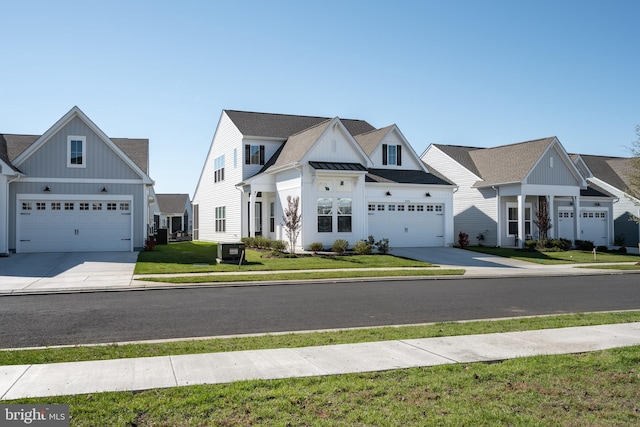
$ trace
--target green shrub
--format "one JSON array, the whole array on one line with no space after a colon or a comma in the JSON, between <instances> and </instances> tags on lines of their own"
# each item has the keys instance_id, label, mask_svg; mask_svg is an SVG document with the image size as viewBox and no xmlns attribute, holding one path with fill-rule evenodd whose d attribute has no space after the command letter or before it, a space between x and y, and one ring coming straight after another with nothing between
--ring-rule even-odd
<instances>
[{"instance_id":1,"label":"green shrub","mask_svg":"<svg viewBox=\"0 0 640 427\"><path fill-rule=\"evenodd\" d=\"M369 243L368 241L362 240L358 240L353 246L353 250L355 254L360 255L370 255L372 251L372 247Z\"/></svg>"},{"instance_id":2,"label":"green shrub","mask_svg":"<svg viewBox=\"0 0 640 427\"><path fill-rule=\"evenodd\" d=\"M608 247L606 246L600 245L602 246L599 246L595 249L599 252L608 252Z\"/></svg>"},{"instance_id":3,"label":"green shrub","mask_svg":"<svg viewBox=\"0 0 640 427\"><path fill-rule=\"evenodd\" d=\"M622 246L617 249L617 251L618 253L625 254L627 253L627 250L625 246Z\"/></svg>"},{"instance_id":4,"label":"green shrub","mask_svg":"<svg viewBox=\"0 0 640 427\"><path fill-rule=\"evenodd\" d=\"M576 249L583 251L592 251L594 248L594 242L585 240L575 240L575 243Z\"/></svg>"},{"instance_id":5,"label":"green shrub","mask_svg":"<svg viewBox=\"0 0 640 427\"><path fill-rule=\"evenodd\" d=\"M323 250L323 244L320 242L313 242L309 245L309 249L314 252L318 252Z\"/></svg>"},{"instance_id":6,"label":"green shrub","mask_svg":"<svg viewBox=\"0 0 640 427\"><path fill-rule=\"evenodd\" d=\"M341 239L337 239L333 244L331 250L339 254L342 254L347 250L348 246L348 241Z\"/></svg>"},{"instance_id":7,"label":"green shrub","mask_svg":"<svg viewBox=\"0 0 640 427\"><path fill-rule=\"evenodd\" d=\"M530 250L534 250L538 248L539 246L539 241L535 240L526 240L524 243L525 247Z\"/></svg>"},{"instance_id":8,"label":"green shrub","mask_svg":"<svg viewBox=\"0 0 640 427\"><path fill-rule=\"evenodd\" d=\"M375 243L378 253L384 255L388 253L390 249L389 244L389 240L388 238L384 238Z\"/></svg>"},{"instance_id":9,"label":"green shrub","mask_svg":"<svg viewBox=\"0 0 640 427\"><path fill-rule=\"evenodd\" d=\"M276 251L284 252L287 248L288 247L288 243L282 240L276 240L271 242L271 248Z\"/></svg>"},{"instance_id":10,"label":"green shrub","mask_svg":"<svg viewBox=\"0 0 640 427\"><path fill-rule=\"evenodd\" d=\"M245 245L245 246L250 248L255 247L255 238L253 237L244 237L240 239Z\"/></svg>"}]
</instances>

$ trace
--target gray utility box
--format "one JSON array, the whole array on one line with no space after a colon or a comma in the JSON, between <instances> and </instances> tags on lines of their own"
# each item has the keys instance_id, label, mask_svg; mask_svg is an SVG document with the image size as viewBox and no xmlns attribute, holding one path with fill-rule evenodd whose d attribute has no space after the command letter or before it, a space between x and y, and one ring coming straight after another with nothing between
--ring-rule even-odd
<instances>
[{"instance_id":1,"label":"gray utility box","mask_svg":"<svg viewBox=\"0 0 640 427\"><path fill-rule=\"evenodd\" d=\"M226 243L218 242L218 251L217 258L219 262L233 262L238 263L243 255L243 253L245 250L245 244L240 242L241 243ZM244 258L242 262L246 262Z\"/></svg>"}]
</instances>

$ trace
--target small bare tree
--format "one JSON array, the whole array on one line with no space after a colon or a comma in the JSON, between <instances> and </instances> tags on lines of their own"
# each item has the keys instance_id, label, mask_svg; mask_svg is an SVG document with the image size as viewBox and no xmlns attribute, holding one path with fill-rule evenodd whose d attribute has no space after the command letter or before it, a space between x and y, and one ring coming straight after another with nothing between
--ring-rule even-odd
<instances>
[{"instance_id":1,"label":"small bare tree","mask_svg":"<svg viewBox=\"0 0 640 427\"><path fill-rule=\"evenodd\" d=\"M631 164L628 180L629 180L629 188L627 189L627 193L630 199L634 204L639 205L638 200L640 197L640 125L636 125L636 139L629 148L632 155L630 162ZM637 223L640 223L640 217L634 215L631 219Z\"/></svg>"},{"instance_id":2,"label":"small bare tree","mask_svg":"<svg viewBox=\"0 0 640 427\"><path fill-rule=\"evenodd\" d=\"M546 196L542 196L544 197L539 198L538 208L534 212L535 216L534 223L538 228L540 233L540 240L546 239L548 232L553 226L550 215L548 206L548 202Z\"/></svg>"},{"instance_id":3,"label":"small bare tree","mask_svg":"<svg viewBox=\"0 0 640 427\"><path fill-rule=\"evenodd\" d=\"M289 242L289 252L293 254L295 253L295 245L299 235L301 227L301 221L302 217L299 213L299 201L300 199L297 195L296 197L288 196L287 199L288 207L284 210L283 221L283 226Z\"/></svg>"}]
</instances>

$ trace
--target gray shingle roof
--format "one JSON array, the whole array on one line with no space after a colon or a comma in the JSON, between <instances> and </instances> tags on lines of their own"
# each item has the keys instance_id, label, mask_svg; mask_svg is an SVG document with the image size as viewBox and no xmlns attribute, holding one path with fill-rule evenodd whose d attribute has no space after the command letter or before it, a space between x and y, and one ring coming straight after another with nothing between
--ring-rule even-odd
<instances>
[{"instance_id":1,"label":"gray shingle roof","mask_svg":"<svg viewBox=\"0 0 640 427\"><path fill-rule=\"evenodd\" d=\"M580 155L584 162L595 177L623 191L628 191L632 181L633 168L632 159L628 158L611 157L591 155Z\"/></svg>"},{"instance_id":2,"label":"gray shingle roof","mask_svg":"<svg viewBox=\"0 0 640 427\"><path fill-rule=\"evenodd\" d=\"M275 168L300 161L311 148L322 134L326 130L332 119L327 119L311 127L290 136L283 145L271 158L274 159L273 166ZM262 168L265 170L269 168Z\"/></svg>"},{"instance_id":3,"label":"gray shingle roof","mask_svg":"<svg viewBox=\"0 0 640 427\"><path fill-rule=\"evenodd\" d=\"M286 139L293 135L331 119L326 117L303 116L252 112L229 110L223 110L244 136L256 136ZM360 120L340 119L352 136L363 133L376 129L365 121Z\"/></svg>"},{"instance_id":4,"label":"gray shingle roof","mask_svg":"<svg viewBox=\"0 0 640 427\"><path fill-rule=\"evenodd\" d=\"M385 136L393 126L393 125L383 128L356 135L354 137L358 143L369 157Z\"/></svg>"},{"instance_id":5,"label":"gray shingle roof","mask_svg":"<svg viewBox=\"0 0 640 427\"><path fill-rule=\"evenodd\" d=\"M156 194L156 199L161 213L166 214L174 214L181 215L184 213L186 204L189 202L189 194Z\"/></svg>"},{"instance_id":6,"label":"gray shingle roof","mask_svg":"<svg viewBox=\"0 0 640 427\"><path fill-rule=\"evenodd\" d=\"M0 158L11 166L14 170L19 171L12 162L30 146L40 138L40 135L0 134ZM148 174L149 139L110 138L145 174Z\"/></svg>"},{"instance_id":7,"label":"gray shingle roof","mask_svg":"<svg viewBox=\"0 0 640 427\"><path fill-rule=\"evenodd\" d=\"M490 148L466 147L457 146L435 145L466 168L481 178L482 182L477 184L488 185L523 181L543 154L556 138L548 137L519 143Z\"/></svg>"}]
</instances>

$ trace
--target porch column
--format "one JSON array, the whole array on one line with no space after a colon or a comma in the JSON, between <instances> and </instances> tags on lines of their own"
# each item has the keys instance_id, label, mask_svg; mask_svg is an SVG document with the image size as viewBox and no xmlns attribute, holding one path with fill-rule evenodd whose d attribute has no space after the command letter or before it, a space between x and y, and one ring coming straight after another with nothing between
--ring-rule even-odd
<instances>
[{"instance_id":1,"label":"porch column","mask_svg":"<svg viewBox=\"0 0 640 427\"><path fill-rule=\"evenodd\" d=\"M249 237L254 237L256 236L255 223L255 201L257 197L257 192L250 191L249 195L250 199L249 204Z\"/></svg>"},{"instance_id":2,"label":"porch column","mask_svg":"<svg viewBox=\"0 0 640 427\"><path fill-rule=\"evenodd\" d=\"M517 247L522 248L526 238L525 233L525 204L526 196L522 194L517 196L518 212L518 238Z\"/></svg>"},{"instance_id":3,"label":"porch column","mask_svg":"<svg viewBox=\"0 0 640 427\"><path fill-rule=\"evenodd\" d=\"M557 237L557 232L558 231L554 230L555 226L555 218L556 218L554 210L554 196L548 196L548 209L550 224L550 235L548 235L549 238L553 238Z\"/></svg>"},{"instance_id":4,"label":"porch column","mask_svg":"<svg viewBox=\"0 0 640 427\"><path fill-rule=\"evenodd\" d=\"M573 208L574 216L574 240L582 240L581 226L580 221L581 223L580 200L580 195L573 197L574 204Z\"/></svg>"},{"instance_id":5,"label":"porch column","mask_svg":"<svg viewBox=\"0 0 640 427\"><path fill-rule=\"evenodd\" d=\"M0 174L0 255L8 254L9 228L8 221L9 223L9 195L8 180L5 175Z\"/></svg>"}]
</instances>

